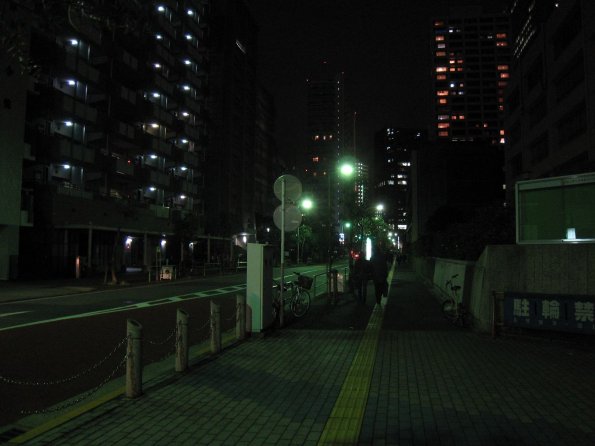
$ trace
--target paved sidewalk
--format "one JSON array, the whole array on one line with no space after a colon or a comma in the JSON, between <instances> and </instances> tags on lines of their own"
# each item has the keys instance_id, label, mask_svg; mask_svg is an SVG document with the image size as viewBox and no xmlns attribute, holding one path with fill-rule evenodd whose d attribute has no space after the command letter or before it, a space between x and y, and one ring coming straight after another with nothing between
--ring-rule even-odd
<instances>
[{"instance_id":1,"label":"paved sidewalk","mask_svg":"<svg viewBox=\"0 0 595 446\"><path fill-rule=\"evenodd\" d=\"M45 445L269 445L359 444L364 445L595 445L595 352L569 343L491 338L453 327L441 317L438 301L409 271L399 271L393 281L386 308L359 307L352 299L345 298L335 307L315 306L305 319L264 337L256 337L226 350L212 360L203 362L178 377L172 374L135 401L120 397L34 438L26 444ZM362 314L371 316L366 328L358 322ZM335 430L345 420L345 433ZM353 420L361 420L353 429Z\"/></svg>"}]
</instances>

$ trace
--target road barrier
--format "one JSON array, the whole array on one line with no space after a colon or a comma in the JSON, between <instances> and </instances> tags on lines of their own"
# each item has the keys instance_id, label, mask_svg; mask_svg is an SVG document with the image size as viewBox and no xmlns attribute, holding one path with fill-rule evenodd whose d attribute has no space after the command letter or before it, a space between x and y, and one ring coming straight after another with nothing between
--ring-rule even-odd
<instances>
[{"instance_id":1,"label":"road barrier","mask_svg":"<svg viewBox=\"0 0 595 446\"><path fill-rule=\"evenodd\" d=\"M89 398L110 381L116 377L119 370L125 367L124 375L125 380L124 395L128 398L137 398L143 394L143 365L144 347L148 347L166 345L173 341L173 347L168 349L167 358L174 354L174 371L183 372L188 369L190 344L189 339L189 331L204 333L204 328L209 327L210 343L210 353L215 354L220 353L222 349L222 321L234 321L235 340L242 340L246 338L246 295L237 294L236 303L233 313L227 318L221 319L220 304L211 301L211 310L208 318L202 326L192 327L190 315L181 309L177 310L175 327L164 339L158 340L148 339L141 323L133 319L126 319L126 336L104 357L89 367L64 378L51 380L45 379L38 379L26 380L8 376L0 372L0 382L13 386L32 387L67 385L88 375L106 364L108 360L116 358L116 364L96 386L76 397L62 404L46 408L31 410L20 410L21 415L43 414L61 411L74 406ZM122 357L117 359L117 352L122 352Z\"/></svg>"}]
</instances>

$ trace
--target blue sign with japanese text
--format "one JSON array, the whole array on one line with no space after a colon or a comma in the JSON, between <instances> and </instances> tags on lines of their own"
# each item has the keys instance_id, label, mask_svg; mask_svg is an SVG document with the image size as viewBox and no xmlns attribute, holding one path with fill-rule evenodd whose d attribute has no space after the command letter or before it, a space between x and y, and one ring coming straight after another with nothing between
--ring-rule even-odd
<instances>
[{"instance_id":1,"label":"blue sign with japanese text","mask_svg":"<svg viewBox=\"0 0 595 446\"><path fill-rule=\"evenodd\" d=\"M579 295L567 295L513 292L504 292L504 323L511 326L595 334L595 296Z\"/></svg>"}]
</instances>

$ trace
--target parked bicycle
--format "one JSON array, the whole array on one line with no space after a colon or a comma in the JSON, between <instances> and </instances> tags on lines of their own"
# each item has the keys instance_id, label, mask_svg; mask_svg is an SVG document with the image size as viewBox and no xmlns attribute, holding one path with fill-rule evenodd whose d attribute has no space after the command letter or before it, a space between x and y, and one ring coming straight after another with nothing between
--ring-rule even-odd
<instances>
[{"instance_id":1,"label":"parked bicycle","mask_svg":"<svg viewBox=\"0 0 595 446\"><path fill-rule=\"evenodd\" d=\"M467 326L467 312L458 295L458 291L462 288L458 285L454 285L453 279L459 276L455 274L447 281L445 285L450 294L448 298L442 303L442 311L445 317L453 323L458 326L464 327Z\"/></svg>"},{"instance_id":2,"label":"parked bicycle","mask_svg":"<svg viewBox=\"0 0 595 446\"><path fill-rule=\"evenodd\" d=\"M283 299L284 309L288 302L289 303L289 307L294 316L301 317L305 315L309 309L311 300L309 290L312 286L313 280L312 278L301 274L297 272L293 272L298 278L294 281L285 282L283 289ZM273 317L275 320L278 316L281 303L280 283L274 280L273 311Z\"/></svg>"}]
</instances>

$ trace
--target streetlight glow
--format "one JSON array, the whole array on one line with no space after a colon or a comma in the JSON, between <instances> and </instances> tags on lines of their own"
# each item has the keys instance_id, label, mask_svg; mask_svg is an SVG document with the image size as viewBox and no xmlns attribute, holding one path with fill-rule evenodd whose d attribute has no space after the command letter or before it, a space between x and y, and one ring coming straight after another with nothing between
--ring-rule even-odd
<instances>
[{"instance_id":1,"label":"streetlight glow","mask_svg":"<svg viewBox=\"0 0 595 446\"><path fill-rule=\"evenodd\" d=\"M340 171L343 176L348 176L352 175L354 171L354 167L350 164L346 163L342 165L341 164Z\"/></svg>"},{"instance_id":2,"label":"streetlight glow","mask_svg":"<svg viewBox=\"0 0 595 446\"><path fill-rule=\"evenodd\" d=\"M310 209L313 207L313 203L311 199L307 198L302 201L302 205L303 209L309 210Z\"/></svg>"}]
</instances>

